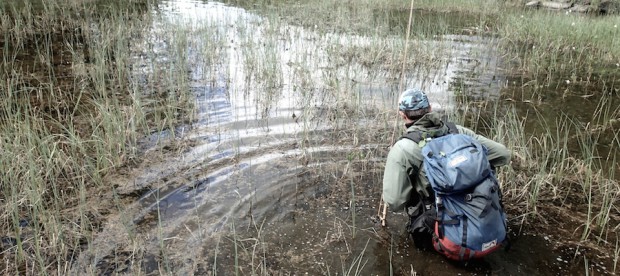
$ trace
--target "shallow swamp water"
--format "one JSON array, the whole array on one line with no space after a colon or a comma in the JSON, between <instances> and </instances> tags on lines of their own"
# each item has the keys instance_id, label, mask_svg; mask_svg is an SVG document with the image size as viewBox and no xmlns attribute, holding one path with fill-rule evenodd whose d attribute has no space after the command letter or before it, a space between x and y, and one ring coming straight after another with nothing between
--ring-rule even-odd
<instances>
[{"instance_id":1,"label":"shallow swamp water","mask_svg":"<svg viewBox=\"0 0 620 276\"><path fill-rule=\"evenodd\" d=\"M403 228L407 219L403 214L389 213L387 227L381 227L376 220L380 195L383 163L393 137L403 129L396 126L393 107L400 87L421 87L427 91L437 112L446 112L461 109L463 93L481 109L491 103L516 106L524 115L530 110L530 102L510 98L520 87L511 87L513 75L504 72L495 37L472 34L467 19L449 33L437 35L415 43L422 58L434 64L424 70L410 70L400 83L398 64L389 62L400 57L385 56L371 45L376 42L372 36L318 31L317 27L283 23L242 8L217 2L178 0L158 2L148 36L134 42L133 73L136 79L153 72L155 67L187 71L186 87L195 95L196 112L192 123L167 132L155 133L141 141L144 160L124 168L107 180L115 189L115 198L124 203L123 208L113 212L87 249L77 257L71 273L117 274L230 275L239 274L310 275L581 275L588 271L594 275L610 274L610 255L593 260L577 248L570 246L558 247L553 237L542 233L512 229L513 244L510 250L498 252L482 261L459 264L448 262L439 255L414 249ZM562 103L584 107L584 97L568 95ZM171 57L184 59L182 68L165 67ZM158 147L158 141L171 138L177 141L174 146ZM401 22L407 16L404 12L387 21ZM596 107L596 100L588 98L586 103ZM558 113L565 111L557 107L547 109ZM421 19L438 15L420 14Z\"/></svg>"}]
</instances>

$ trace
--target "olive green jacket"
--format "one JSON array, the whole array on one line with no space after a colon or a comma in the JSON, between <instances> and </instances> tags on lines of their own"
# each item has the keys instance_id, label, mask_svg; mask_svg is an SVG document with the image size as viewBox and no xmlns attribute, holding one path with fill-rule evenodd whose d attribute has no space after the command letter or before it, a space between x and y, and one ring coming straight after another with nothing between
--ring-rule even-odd
<instances>
[{"instance_id":1,"label":"olive green jacket","mask_svg":"<svg viewBox=\"0 0 620 276\"><path fill-rule=\"evenodd\" d=\"M400 139L393 145L388 154L383 179L383 199L391 211L398 212L404 210L411 196L414 189L419 193L428 196L426 187L428 187L429 183L422 165L423 157L421 153L421 149L416 143L409 139ZM512 155L505 146L499 143L480 135L469 129L459 125L457 125L458 132L473 137L488 149L488 157L491 165L496 167L508 164ZM414 131L438 131L440 135L449 133L448 127L443 123L438 115L434 113L428 113L408 128L407 133Z\"/></svg>"}]
</instances>

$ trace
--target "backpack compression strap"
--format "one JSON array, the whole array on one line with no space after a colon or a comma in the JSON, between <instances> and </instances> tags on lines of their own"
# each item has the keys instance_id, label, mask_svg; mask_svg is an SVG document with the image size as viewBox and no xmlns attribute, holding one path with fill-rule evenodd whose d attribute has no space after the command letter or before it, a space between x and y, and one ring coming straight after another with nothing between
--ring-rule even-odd
<instances>
[{"instance_id":1,"label":"backpack compression strap","mask_svg":"<svg viewBox=\"0 0 620 276\"><path fill-rule=\"evenodd\" d=\"M444 135L439 135L435 132L430 132L414 131L406 134L401 137L401 139L404 138L410 139L416 143L418 143L426 138L436 138ZM451 122L444 122L444 123L448 128L448 133L451 134L455 134L459 133L458 128L457 128L455 123Z\"/></svg>"}]
</instances>

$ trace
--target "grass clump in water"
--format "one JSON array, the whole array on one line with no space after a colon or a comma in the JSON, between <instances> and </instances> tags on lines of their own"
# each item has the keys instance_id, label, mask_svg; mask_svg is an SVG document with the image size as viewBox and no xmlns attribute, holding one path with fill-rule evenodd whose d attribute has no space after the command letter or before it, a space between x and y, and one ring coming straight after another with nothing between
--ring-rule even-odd
<instances>
[{"instance_id":1,"label":"grass clump in water","mask_svg":"<svg viewBox=\"0 0 620 276\"><path fill-rule=\"evenodd\" d=\"M104 6L104 12L82 1L34 2L27 1L16 5L4 5L0 19L0 49L3 58L0 62L0 138L2 177L0 227L2 235L2 255L7 264L1 273L64 274L75 257L86 248L94 234L101 229L104 216L115 207L109 202L100 202L95 206L87 203L114 188L105 186L105 174L137 158L138 139L156 129L171 128L189 116L190 105L184 99L186 91L179 80L186 77L184 70L167 71L137 76L129 66L132 53L131 43L149 21L131 20L145 16L145 1L133 1L108 10ZM162 95L159 102L145 102L141 92L145 86L142 81L146 81L152 93Z\"/></svg>"},{"instance_id":2,"label":"grass clump in water","mask_svg":"<svg viewBox=\"0 0 620 276\"><path fill-rule=\"evenodd\" d=\"M618 76L618 63L620 56L620 18L616 16L598 17L579 15L571 13L555 13L551 14L537 11L515 11L504 14L498 32L505 46L519 73L531 79L537 79L543 83L550 85L567 82L572 84L581 83L599 82Z\"/></svg>"}]
</instances>

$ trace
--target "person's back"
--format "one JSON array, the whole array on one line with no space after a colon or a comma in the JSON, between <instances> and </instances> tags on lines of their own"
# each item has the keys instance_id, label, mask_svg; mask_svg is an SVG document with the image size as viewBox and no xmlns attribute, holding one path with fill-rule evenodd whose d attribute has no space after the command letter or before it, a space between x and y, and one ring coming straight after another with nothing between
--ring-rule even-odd
<instances>
[{"instance_id":1,"label":"person's back","mask_svg":"<svg viewBox=\"0 0 620 276\"><path fill-rule=\"evenodd\" d=\"M387 157L383 181L383 199L392 211L397 212L407 210L413 221L422 215L434 201L434 193L429 182L423 163L424 158L422 151L425 142L413 141L416 139L400 139L392 147ZM402 93L399 102L399 113L407 128L407 133L422 137L439 137L454 133L459 133L471 137L485 147L489 163L492 168L508 164L510 157L510 152L503 145L478 134L471 130L462 126L450 124L441 120L439 115L431 112L431 107L425 93L419 90L411 89ZM429 233L421 233L412 235L417 246L430 238ZM424 223L423 219L419 219L417 224ZM433 218L429 218L427 223L432 223Z\"/></svg>"}]
</instances>

